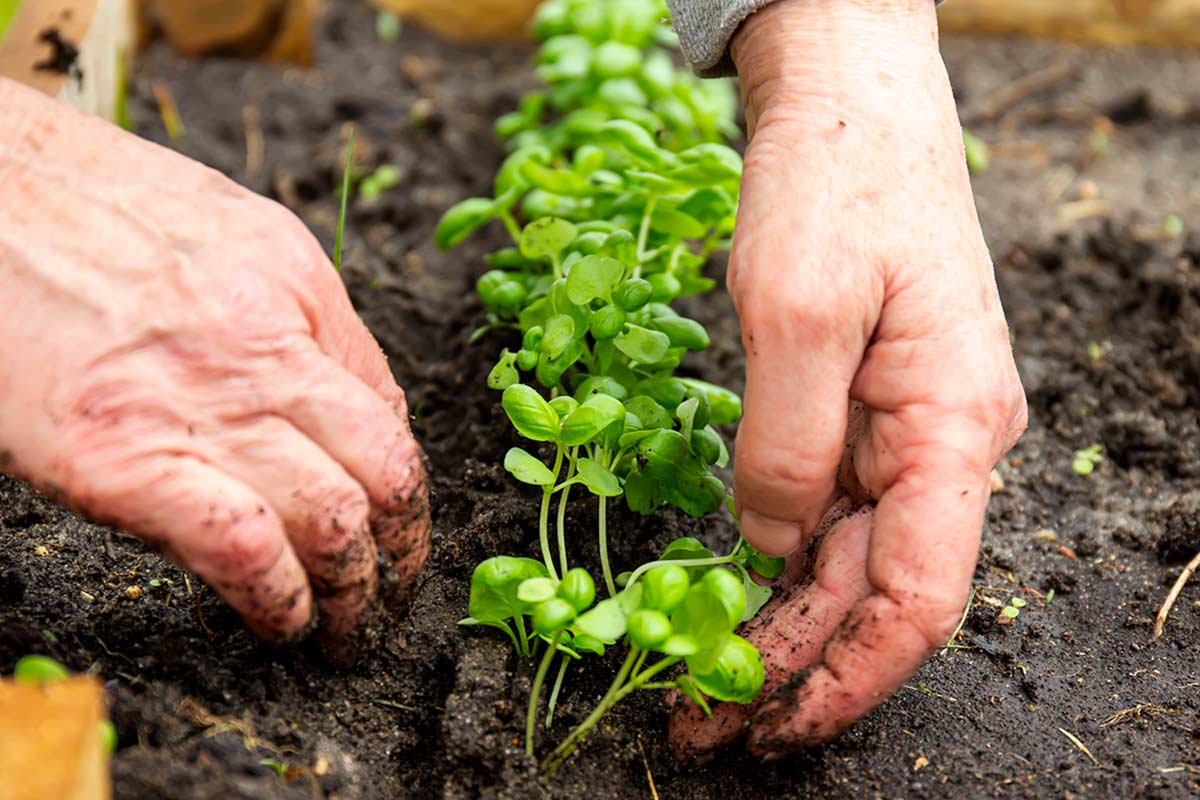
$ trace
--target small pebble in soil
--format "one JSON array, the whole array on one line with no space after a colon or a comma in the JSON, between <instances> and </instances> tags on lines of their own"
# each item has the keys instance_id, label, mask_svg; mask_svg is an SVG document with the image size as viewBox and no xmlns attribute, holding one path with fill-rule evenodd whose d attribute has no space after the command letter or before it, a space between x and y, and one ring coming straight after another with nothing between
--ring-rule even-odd
<instances>
[{"instance_id":1,"label":"small pebble in soil","mask_svg":"<svg viewBox=\"0 0 1200 800\"><path fill-rule=\"evenodd\" d=\"M124 590L124 595L127 599L136 601L136 600L140 599L142 592L140 586L135 585L131 585Z\"/></svg>"}]
</instances>

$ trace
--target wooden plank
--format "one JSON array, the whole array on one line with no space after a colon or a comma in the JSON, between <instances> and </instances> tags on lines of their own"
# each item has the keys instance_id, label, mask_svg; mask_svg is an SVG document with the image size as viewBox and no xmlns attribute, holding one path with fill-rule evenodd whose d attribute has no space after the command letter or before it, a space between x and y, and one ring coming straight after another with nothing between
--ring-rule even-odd
<instances>
[{"instance_id":1,"label":"wooden plank","mask_svg":"<svg viewBox=\"0 0 1200 800\"><path fill-rule=\"evenodd\" d=\"M946 0L939 12L942 31L952 32L1003 34L1021 34L1111 45L1131 45L1140 44L1191 47L1200 46L1200 0L1030 0Z\"/></svg>"},{"instance_id":2,"label":"wooden plank","mask_svg":"<svg viewBox=\"0 0 1200 800\"><path fill-rule=\"evenodd\" d=\"M459 0L453 3L442 0L371 0L376 6L394 11L401 15L412 19L443 36L460 41L511 40L526 37L529 18L541 0Z\"/></svg>"},{"instance_id":3,"label":"wooden plank","mask_svg":"<svg viewBox=\"0 0 1200 800\"><path fill-rule=\"evenodd\" d=\"M99 725L104 716L103 691L98 679L80 676L42 686L33 686L0 680L0 800L109 800L111 795L108 762L100 737Z\"/></svg>"},{"instance_id":4,"label":"wooden plank","mask_svg":"<svg viewBox=\"0 0 1200 800\"><path fill-rule=\"evenodd\" d=\"M125 73L133 38L133 21L130 0L24 0L19 7L0 46L0 75L28 85L44 93L58 98L88 113L114 121L123 99Z\"/></svg>"}]
</instances>

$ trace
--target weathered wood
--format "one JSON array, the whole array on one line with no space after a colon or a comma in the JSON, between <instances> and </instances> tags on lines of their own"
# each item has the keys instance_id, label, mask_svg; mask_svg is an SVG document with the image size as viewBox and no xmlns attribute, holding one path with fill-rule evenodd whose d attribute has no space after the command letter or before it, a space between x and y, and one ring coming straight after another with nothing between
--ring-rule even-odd
<instances>
[{"instance_id":1,"label":"weathered wood","mask_svg":"<svg viewBox=\"0 0 1200 800\"><path fill-rule=\"evenodd\" d=\"M157 30L180 52L193 57L220 51L308 65L312 58L312 29L321 6L320 0L139 0L140 18L145 30Z\"/></svg>"},{"instance_id":2,"label":"weathered wood","mask_svg":"<svg viewBox=\"0 0 1200 800\"><path fill-rule=\"evenodd\" d=\"M0 800L107 800L111 795L107 759L98 728L104 714L103 692L99 681L91 677L77 677L40 687L0 680Z\"/></svg>"},{"instance_id":3,"label":"weathered wood","mask_svg":"<svg viewBox=\"0 0 1200 800\"><path fill-rule=\"evenodd\" d=\"M133 20L131 0L26 0L19 7L0 46L0 76L11 78L64 101L82 110L111 120L115 119L123 99L126 69L133 42Z\"/></svg>"},{"instance_id":4,"label":"weathered wood","mask_svg":"<svg viewBox=\"0 0 1200 800\"><path fill-rule=\"evenodd\" d=\"M1112 45L1144 44L1193 47L1200 46L1200 0L948 0L941 8L939 14L943 31L1006 34L1022 34Z\"/></svg>"},{"instance_id":5,"label":"weathered wood","mask_svg":"<svg viewBox=\"0 0 1200 800\"><path fill-rule=\"evenodd\" d=\"M394 11L413 20L445 37L462 41L510 40L526 37L529 18L541 0L459 0L453 3L442 0L371 0L376 6Z\"/></svg>"}]
</instances>

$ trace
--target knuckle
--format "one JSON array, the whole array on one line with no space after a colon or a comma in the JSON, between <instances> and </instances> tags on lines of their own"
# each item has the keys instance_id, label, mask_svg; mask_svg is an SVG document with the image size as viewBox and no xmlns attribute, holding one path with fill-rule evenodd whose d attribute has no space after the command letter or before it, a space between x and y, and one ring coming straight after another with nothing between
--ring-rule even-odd
<instances>
[{"instance_id":1,"label":"knuckle","mask_svg":"<svg viewBox=\"0 0 1200 800\"><path fill-rule=\"evenodd\" d=\"M232 512L214 539L209 560L220 575L232 578L265 574L276 564L282 555L284 545L278 521L264 506L245 511Z\"/></svg>"},{"instance_id":2,"label":"knuckle","mask_svg":"<svg viewBox=\"0 0 1200 800\"><path fill-rule=\"evenodd\" d=\"M409 507L423 496L426 490L426 481L421 451L415 440L403 425L397 427L391 435L391 441L384 464L382 486L386 496L377 499L388 511L397 512Z\"/></svg>"},{"instance_id":3,"label":"knuckle","mask_svg":"<svg viewBox=\"0 0 1200 800\"><path fill-rule=\"evenodd\" d=\"M749 504L763 503L770 506L793 505L797 495L806 495L831 485L835 475L836 453L826 458L809 453L798 453L782 447L758 442L752 447L742 447L737 450L735 471L742 499Z\"/></svg>"},{"instance_id":4,"label":"knuckle","mask_svg":"<svg viewBox=\"0 0 1200 800\"><path fill-rule=\"evenodd\" d=\"M313 519L314 527L320 534L310 545L310 550L316 557L335 557L346 553L362 535L368 526L369 504L365 491L356 484L351 485L343 484L322 491L311 505L309 513Z\"/></svg>"}]
</instances>

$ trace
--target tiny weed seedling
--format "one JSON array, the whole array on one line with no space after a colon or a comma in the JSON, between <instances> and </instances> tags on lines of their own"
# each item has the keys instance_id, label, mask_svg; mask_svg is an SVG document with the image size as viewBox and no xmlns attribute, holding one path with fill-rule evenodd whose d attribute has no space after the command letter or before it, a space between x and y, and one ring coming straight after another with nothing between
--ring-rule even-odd
<instances>
[{"instance_id":1,"label":"tiny weed seedling","mask_svg":"<svg viewBox=\"0 0 1200 800\"><path fill-rule=\"evenodd\" d=\"M708 711L707 698L748 704L759 693L764 679L761 654L733 631L766 604L771 592L751 578L754 572L770 580L782 573L783 560L765 558L743 542L721 557L690 536L673 541L656 561L617 575L610 560L608 504L622 501L631 511L649 516L668 504L698 518L731 504L726 485L712 471L730 459L719 428L741 418L741 398L722 387L677 375L685 354L710 347L705 327L671 308L676 299L709 291L716 283L701 272L711 253L728 248L736 216L742 160L719 140L735 133L735 97L728 82L702 82L673 65L662 0L547 0L532 23L541 42L536 71L545 85L496 122L496 132L512 149L495 178L492 197L467 198L444 214L435 236L438 246L450 249L493 220L507 229L512 245L491 254L476 289L487 311L487 324L470 336L473 343L500 329L520 331L520 347L503 350L487 378L512 426L530 445L509 449L503 466L515 479L539 489L539 559L495 556L474 569L466 624L503 630L520 656L537 660L526 722L525 751L534 754L538 704L556 658L561 660L549 702L551 715L568 665L613 647L628 648L622 664L594 711L541 763L544 773L553 773L613 706L638 690L677 689ZM599 578L570 560L571 543L580 535L565 524L573 492L596 502Z\"/></svg>"},{"instance_id":2,"label":"tiny weed seedling","mask_svg":"<svg viewBox=\"0 0 1200 800\"><path fill-rule=\"evenodd\" d=\"M339 213L336 228L333 258L334 267L340 274L341 268L345 226L346 222L353 166L353 159L355 140L355 129L351 128L348 137L340 195Z\"/></svg>"},{"instance_id":3,"label":"tiny weed seedling","mask_svg":"<svg viewBox=\"0 0 1200 800\"><path fill-rule=\"evenodd\" d=\"M1075 451L1072 464L1072 468L1075 473L1083 477L1089 477L1094 471L1096 466L1103 461L1103 446L1097 443L1087 448Z\"/></svg>"},{"instance_id":4,"label":"tiny weed seedling","mask_svg":"<svg viewBox=\"0 0 1200 800\"><path fill-rule=\"evenodd\" d=\"M981 175L987 172L991 164L989 146L978 136L964 128L963 135L966 159L970 174Z\"/></svg>"},{"instance_id":5,"label":"tiny weed seedling","mask_svg":"<svg viewBox=\"0 0 1200 800\"><path fill-rule=\"evenodd\" d=\"M1016 597L1012 597L1008 603L1001 610L997 619L998 623L1004 625L1010 625L1019 617L1021 610L1027 606L1027 601L1021 598Z\"/></svg>"}]
</instances>

